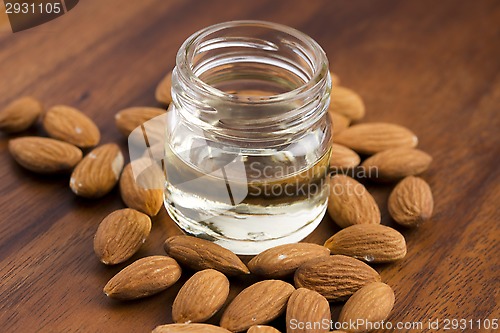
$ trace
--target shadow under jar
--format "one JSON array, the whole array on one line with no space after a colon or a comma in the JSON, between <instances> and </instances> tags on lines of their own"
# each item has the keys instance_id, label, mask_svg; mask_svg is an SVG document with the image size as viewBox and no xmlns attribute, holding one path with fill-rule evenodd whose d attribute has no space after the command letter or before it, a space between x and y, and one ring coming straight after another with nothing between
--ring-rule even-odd
<instances>
[{"instance_id":1,"label":"shadow under jar","mask_svg":"<svg viewBox=\"0 0 500 333\"><path fill-rule=\"evenodd\" d=\"M165 160L166 179L165 204L169 215L186 233L214 241L238 254L255 254L273 246L299 241L312 232L320 222L326 210L328 195L327 175L330 155L331 137L330 119L327 112L331 87L327 58L320 46L311 38L295 29L272 23L257 21L235 21L215 25L201 30L187 39L178 52L172 78L172 102L167 113L166 127Z\"/></svg>"}]
</instances>

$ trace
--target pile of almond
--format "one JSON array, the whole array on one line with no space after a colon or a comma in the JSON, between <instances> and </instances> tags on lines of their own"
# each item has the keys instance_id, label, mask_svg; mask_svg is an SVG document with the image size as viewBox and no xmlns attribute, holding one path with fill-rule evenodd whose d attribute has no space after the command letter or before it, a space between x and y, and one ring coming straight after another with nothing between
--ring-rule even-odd
<instances>
[{"instance_id":1,"label":"pile of almond","mask_svg":"<svg viewBox=\"0 0 500 333\"><path fill-rule=\"evenodd\" d=\"M372 196L358 179L366 177L375 182L397 182L388 200L388 210L395 221L405 227L414 227L431 217L433 209L432 191L425 180L416 176L427 170L433 158L417 148L417 137L405 127L388 123L361 123L350 126L351 122L360 120L365 114L364 103L356 93L338 85L338 79L334 75L330 111L334 127L328 214L341 229L322 245L305 243L283 245L265 251L254 257L246 264L234 253L209 241L189 236L173 236L164 241L165 255L150 256L135 261L116 274L103 288L108 297L120 300L130 300L149 296L161 292L175 284L181 276L183 267L196 271L180 289L172 305L171 314L174 323L155 327L154 333L199 332L236 332L263 333L280 332L275 328L265 325L283 315L288 332L329 332L330 326L343 329L335 332L369 332L371 327L347 325L358 320L369 323L386 320L393 308L395 297L392 288L382 282L379 273L369 264L390 263L404 258L407 252L405 238L399 231L381 224L380 209ZM41 103L32 97L24 97L12 102L0 112L0 130L10 133L21 132L36 124L39 118L48 137L20 137L9 140L9 150L13 158L24 168L40 174L70 172L69 186L76 195L88 198L99 198L107 194L119 183L121 196L127 208L115 211L105 217L96 229L94 248L96 256L103 264L114 265L126 262L136 253L149 236L152 226L151 218L158 214L163 204L163 176L162 169L145 158L135 160L124 167L124 157L116 143L100 144L100 131L94 122L77 109L69 106L54 106L44 111ZM150 119L165 114L165 109L148 107L133 107L118 112L115 117L117 128L126 136ZM247 287L228 303L230 277L251 274L261 277L260 281ZM156 98L163 106L170 103L170 73L157 85ZM330 302L345 302L338 319L331 322ZM219 326L204 323L224 307ZM135 176L133 169L145 171Z\"/></svg>"}]
</instances>

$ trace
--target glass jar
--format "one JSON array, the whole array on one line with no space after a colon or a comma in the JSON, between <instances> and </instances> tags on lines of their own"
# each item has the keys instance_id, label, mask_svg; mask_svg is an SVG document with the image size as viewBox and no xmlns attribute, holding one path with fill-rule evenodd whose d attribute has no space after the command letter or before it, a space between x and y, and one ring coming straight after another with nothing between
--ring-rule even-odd
<instances>
[{"instance_id":1,"label":"glass jar","mask_svg":"<svg viewBox=\"0 0 500 333\"><path fill-rule=\"evenodd\" d=\"M169 215L187 233L211 240L239 254L255 254L274 246L286 243L298 242L312 232L320 222L326 210L328 194L327 179L331 142L331 126L327 111L331 88L328 61L324 52L314 40L299 31L282 25L258 21L235 21L214 25L195 33L185 41L178 52L172 76L172 101L166 116L165 168L166 173L165 203Z\"/></svg>"}]
</instances>

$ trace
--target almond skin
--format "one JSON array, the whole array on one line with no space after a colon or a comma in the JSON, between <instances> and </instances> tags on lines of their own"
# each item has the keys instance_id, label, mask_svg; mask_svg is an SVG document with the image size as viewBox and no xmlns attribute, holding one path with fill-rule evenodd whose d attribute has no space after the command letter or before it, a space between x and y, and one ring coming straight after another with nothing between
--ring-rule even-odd
<instances>
[{"instance_id":1,"label":"almond skin","mask_svg":"<svg viewBox=\"0 0 500 333\"><path fill-rule=\"evenodd\" d=\"M167 105L171 103L172 99L171 94L171 86L172 72L168 72L162 79L157 86L155 93L155 97L157 101L158 102L163 105Z\"/></svg>"},{"instance_id":2,"label":"almond skin","mask_svg":"<svg viewBox=\"0 0 500 333\"><path fill-rule=\"evenodd\" d=\"M358 224L380 224L381 218L380 211L373 197L362 184L347 176L338 174L331 177L330 184L330 192L328 204L328 212L331 218L342 228Z\"/></svg>"},{"instance_id":3,"label":"almond skin","mask_svg":"<svg viewBox=\"0 0 500 333\"><path fill-rule=\"evenodd\" d=\"M156 216L163 205L163 186L165 179L163 172L158 165L148 158L142 158L129 163L124 169L120 178L120 190L121 198L128 207L142 212L150 216ZM134 171L139 174L134 175Z\"/></svg>"},{"instance_id":4,"label":"almond skin","mask_svg":"<svg viewBox=\"0 0 500 333\"><path fill-rule=\"evenodd\" d=\"M130 300L149 296L161 292L174 284L181 277L181 268L174 259L166 256L150 256L138 260L126 267L114 276L106 285L103 291L108 297L120 300Z\"/></svg>"},{"instance_id":5,"label":"almond skin","mask_svg":"<svg viewBox=\"0 0 500 333\"><path fill-rule=\"evenodd\" d=\"M333 135L336 135L349 127L351 120L347 117L341 114L334 112L329 112L330 115L333 128Z\"/></svg>"},{"instance_id":6,"label":"almond skin","mask_svg":"<svg viewBox=\"0 0 500 333\"><path fill-rule=\"evenodd\" d=\"M127 136L136 128L149 120L166 113L166 110L160 108L148 107L132 107L121 110L115 116L115 122L116 126L121 133L125 136Z\"/></svg>"},{"instance_id":7,"label":"almond skin","mask_svg":"<svg viewBox=\"0 0 500 333\"><path fill-rule=\"evenodd\" d=\"M190 236L179 235L168 238L165 242L164 247L167 254L174 258L182 264L195 270L202 270L210 268L217 270L227 275L231 275L250 274L249 270L236 254L210 241Z\"/></svg>"},{"instance_id":8,"label":"almond skin","mask_svg":"<svg viewBox=\"0 0 500 333\"><path fill-rule=\"evenodd\" d=\"M167 118L167 112L162 112L162 113L153 118L148 120L141 124L142 125L132 130L128 136L128 140L129 148L132 147L137 151L131 152L131 158L134 159L143 155L145 151L149 150L149 148L159 144L164 146L165 141Z\"/></svg>"},{"instance_id":9,"label":"almond skin","mask_svg":"<svg viewBox=\"0 0 500 333\"><path fill-rule=\"evenodd\" d=\"M9 151L14 159L23 167L31 171L44 174L49 173L57 173L71 170L82 158L82 151L78 148L68 143L52 139L39 137L23 137L9 140L8 147Z\"/></svg>"},{"instance_id":10,"label":"almond skin","mask_svg":"<svg viewBox=\"0 0 500 333\"><path fill-rule=\"evenodd\" d=\"M23 131L34 125L43 111L43 106L38 100L30 96L26 96L17 99L8 104L4 109L0 111L0 130L9 133L15 133Z\"/></svg>"},{"instance_id":11,"label":"almond skin","mask_svg":"<svg viewBox=\"0 0 500 333\"><path fill-rule=\"evenodd\" d=\"M434 203L431 189L425 180L418 177L409 176L405 178L397 184L389 197L388 206L389 213L396 222L404 226L409 227L417 226L424 221L429 219L432 215Z\"/></svg>"},{"instance_id":12,"label":"almond skin","mask_svg":"<svg viewBox=\"0 0 500 333\"><path fill-rule=\"evenodd\" d=\"M342 323L359 322L369 322L373 323L383 321L387 319L394 306L395 298L394 293L391 287L381 282L376 282L368 284L356 292L346 303L343 307L339 316L338 322ZM350 331L358 333L369 332L371 331L369 325L361 325Z\"/></svg>"},{"instance_id":13,"label":"almond skin","mask_svg":"<svg viewBox=\"0 0 500 333\"><path fill-rule=\"evenodd\" d=\"M363 262L347 256L339 255L332 255L327 258L321 258L307 262L299 267L295 273L294 280L296 288L305 288L313 290L319 293L330 301L341 301L347 299L355 292L368 283L380 281L380 275L372 268Z\"/></svg>"},{"instance_id":14,"label":"almond skin","mask_svg":"<svg viewBox=\"0 0 500 333\"><path fill-rule=\"evenodd\" d=\"M241 291L228 306L223 314L220 322L220 326L234 332L240 332L245 330L254 325L265 324L276 318L284 312L289 298L294 291L294 287L288 283L278 280L264 280L254 284Z\"/></svg>"},{"instance_id":15,"label":"almond skin","mask_svg":"<svg viewBox=\"0 0 500 333\"><path fill-rule=\"evenodd\" d=\"M393 181L398 180L407 176L417 175L427 170L432 162L432 157L426 153L420 150L411 148L398 148L394 149L390 149L374 155L364 161L362 165L367 176L374 180L385 181Z\"/></svg>"},{"instance_id":16,"label":"almond skin","mask_svg":"<svg viewBox=\"0 0 500 333\"><path fill-rule=\"evenodd\" d=\"M76 195L88 198L99 198L111 191L116 184L120 176L124 162L123 156L119 147L115 144L106 144L92 150L76 167L73 171L70 181L70 187Z\"/></svg>"},{"instance_id":17,"label":"almond skin","mask_svg":"<svg viewBox=\"0 0 500 333\"><path fill-rule=\"evenodd\" d=\"M327 299L315 291L303 288L299 288L289 297L286 314L287 329L287 333L322 333L329 332L331 318L330 307ZM297 324L298 323L309 325L312 327L307 327L299 328Z\"/></svg>"},{"instance_id":18,"label":"almond skin","mask_svg":"<svg viewBox=\"0 0 500 333\"><path fill-rule=\"evenodd\" d=\"M175 323L185 323L204 322L213 316L224 304L229 294L229 281L224 274L212 269L207 269L196 273L185 283L179 291L174 301L172 309L172 318Z\"/></svg>"},{"instance_id":19,"label":"almond skin","mask_svg":"<svg viewBox=\"0 0 500 333\"><path fill-rule=\"evenodd\" d=\"M330 162L330 169L331 169L337 172L352 169L359 165L360 161L360 156L356 152L351 149L341 145L333 143L332 148Z\"/></svg>"},{"instance_id":20,"label":"almond skin","mask_svg":"<svg viewBox=\"0 0 500 333\"><path fill-rule=\"evenodd\" d=\"M352 120L358 120L364 117L365 113L365 107L363 102L359 95L350 89L336 85L333 85L332 87L330 100L329 111L338 113L343 115Z\"/></svg>"},{"instance_id":21,"label":"almond skin","mask_svg":"<svg viewBox=\"0 0 500 333\"><path fill-rule=\"evenodd\" d=\"M223 328L216 326L208 324L192 323L194 324L172 324L162 325L155 328L151 333L231 333L231 332Z\"/></svg>"},{"instance_id":22,"label":"almond skin","mask_svg":"<svg viewBox=\"0 0 500 333\"><path fill-rule=\"evenodd\" d=\"M340 80L339 76L331 72L330 73L330 74L332 85L338 85L340 84Z\"/></svg>"},{"instance_id":23,"label":"almond skin","mask_svg":"<svg viewBox=\"0 0 500 333\"><path fill-rule=\"evenodd\" d=\"M256 325L251 327L250 327L247 332L248 333L281 333L280 331L275 328L271 326L263 325Z\"/></svg>"},{"instance_id":24,"label":"almond skin","mask_svg":"<svg viewBox=\"0 0 500 333\"><path fill-rule=\"evenodd\" d=\"M68 142L82 148L87 148L96 146L100 140L100 131L93 121L80 111L72 107L60 105L50 108L43 117L43 126L48 135L56 139Z\"/></svg>"},{"instance_id":25,"label":"almond skin","mask_svg":"<svg viewBox=\"0 0 500 333\"><path fill-rule=\"evenodd\" d=\"M149 235L151 228L151 221L148 216L133 209L122 209L113 212L106 217L100 224L94 238L94 251L101 262L108 265L112 265L124 262L137 252Z\"/></svg>"},{"instance_id":26,"label":"almond skin","mask_svg":"<svg viewBox=\"0 0 500 333\"><path fill-rule=\"evenodd\" d=\"M362 225L361 224L351 226L340 231L334 235L325 242L325 247L329 248L333 254L340 254L356 258L367 262L380 263L384 263L396 261L405 257L407 250L404 236L396 230L383 225L376 224Z\"/></svg>"},{"instance_id":27,"label":"almond skin","mask_svg":"<svg viewBox=\"0 0 500 333\"><path fill-rule=\"evenodd\" d=\"M399 125L388 123L365 123L352 126L338 134L334 138L334 142L343 145L352 149L359 153L369 155L389 149L403 147L411 148L416 147L418 143L418 139L411 131L404 127Z\"/></svg>"},{"instance_id":28,"label":"almond skin","mask_svg":"<svg viewBox=\"0 0 500 333\"><path fill-rule=\"evenodd\" d=\"M294 273L299 266L308 261L320 257L328 257L330 254L330 250L317 244L307 243L297 243L295 244L288 244L282 245L263 251L248 262L248 267L253 274L259 275L268 278L282 278Z\"/></svg>"}]
</instances>

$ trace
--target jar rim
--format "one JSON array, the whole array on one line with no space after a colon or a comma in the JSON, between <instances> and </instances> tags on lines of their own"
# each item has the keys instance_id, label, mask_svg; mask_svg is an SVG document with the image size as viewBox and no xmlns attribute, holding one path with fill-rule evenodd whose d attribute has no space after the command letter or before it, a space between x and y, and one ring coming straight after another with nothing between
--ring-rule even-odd
<instances>
[{"instance_id":1,"label":"jar rim","mask_svg":"<svg viewBox=\"0 0 500 333\"><path fill-rule=\"evenodd\" d=\"M309 93L316 87L322 84L323 79L329 74L328 60L324 51L318 43L312 38L306 34L294 28L281 24L272 22L257 20L236 20L224 22L209 26L198 31L191 35L183 44L177 53L176 66L180 71L180 75L200 86L203 91L212 95L218 98L232 103L237 102L234 95L216 88L200 79L194 72L192 67L188 65L192 62L193 49L206 37L221 30L231 28L249 26L254 26L271 30L275 30L289 35L297 39L309 47L314 57L314 61L313 72L309 79L300 86L285 92L273 95L257 96L260 97L250 100L246 100L245 103L258 104L265 104L281 102L290 99L300 98Z\"/></svg>"}]
</instances>

